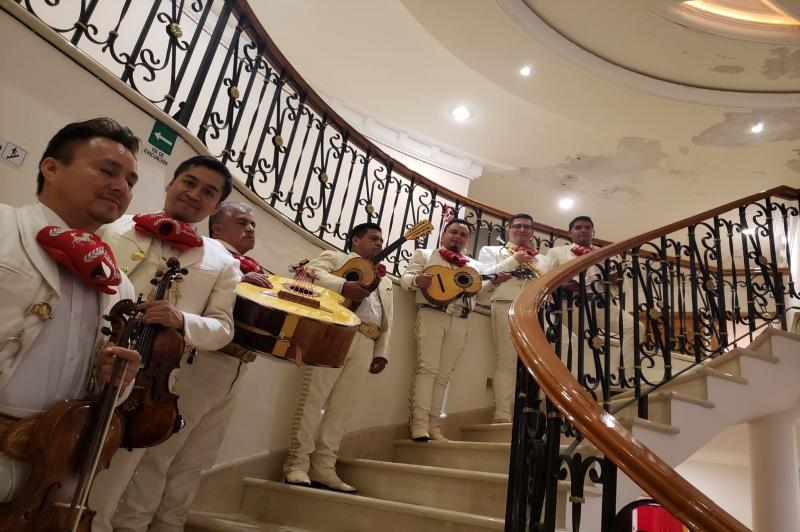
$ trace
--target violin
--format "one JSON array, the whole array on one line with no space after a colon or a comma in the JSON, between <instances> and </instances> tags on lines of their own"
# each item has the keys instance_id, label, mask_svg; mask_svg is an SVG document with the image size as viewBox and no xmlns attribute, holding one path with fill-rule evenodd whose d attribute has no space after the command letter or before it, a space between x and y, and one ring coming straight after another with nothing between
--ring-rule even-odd
<instances>
[{"instance_id":1,"label":"violin","mask_svg":"<svg viewBox=\"0 0 800 532\"><path fill-rule=\"evenodd\" d=\"M120 447L123 431L123 421L114 408L120 394L120 387L115 384L122 379L128 362L118 357L114 364L111 379L100 396L94 399L60 401L43 413L18 421L7 428L0 441L0 450L12 458L30 463L31 467L27 481L15 499L9 503L0 505L0 532L52 532L56 531L91 532L94 513L86 505L92 481L97 471L108 467L115 451ZM124 346L127 341L125 324L133 313L134 306L131 300L122 300L113 306L109 315L104 317L112 323L112 330L105 327L101 330L117 345Z\"/></svg>"},{"instance_id":2,"label":"violin","mask_svg":"<svg viewBox=\"0 0 800 532\"><path fill-rule=\"evenodd\" d=\"M183 336L174 329L156 324L146 324L142 319L142 312L138 311L136 317L132 322L131 347L139 352L141 357L140 367L131 394L119 408L126 422L121 446L128 449L158 445L183 428L185 423L178 410L177 397L171 390L177 376L183 354L186 348ZM164 300L173 283L181 280L189 271L181 267L177 258L173 257L167 260L167 271L156 271L156 277L150 282L156 286L154 300ZM136 304L142 303L141 294Z\"/></svg>"}]
</instances>

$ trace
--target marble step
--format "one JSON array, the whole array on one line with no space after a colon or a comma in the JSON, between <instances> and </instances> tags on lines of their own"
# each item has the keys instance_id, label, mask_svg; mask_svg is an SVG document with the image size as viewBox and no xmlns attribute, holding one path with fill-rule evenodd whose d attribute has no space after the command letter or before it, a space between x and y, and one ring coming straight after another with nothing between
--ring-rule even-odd
<instances>
[{"instance_id":1,"label":"marble step","mask_svg":"<svg viewBox=\"0 0 800 532\"><path fill-rule=\"evenodd\" d=\"M494 423L492 424L482 424L466 425L461 427L463 441L478 442L503 443L510 443L512 432L513 423Z\"/></svg>"},{"instance_id":2,"label":"marble step","mask_svg":"<svg viewBox=\"0 0 800 532\"><path fill-rule=\"evenodd\" d=\"M503 519L495 517L369 497L357 494L346 494L330 491L289 485L264 479L244 478L245 490L240 511L252 521L288 525L318 532L410 532L481 532L504 529ZM233 529L229 530L248 530L244 528Z\"/></svg>"},{"instance_id":3,"label":"marble step","mask_svg":"<svg viewBox=\"0 0 800 532\"><path fill-rule=\"evenodd\" d=\"M403 463L444 468L486 472L491 473L507 474L508 470L511 444L507 443L449 441L438 441L418 442L408 439L400 439L394 441L394 452L393 461Z\"/></svg>"},{"instance_id":4,"label":"marble step","mask_svg":"<svg viewBox=\"0 0 800 532\"><path fill-rule=\"evenodd\" d=\"M294 527L256 521L253 516L237 513L224 513L191 511L184 528L184 532L241 532L245 531L252 532L315 532L310 529Z\"/></svg>"}]
</instances>

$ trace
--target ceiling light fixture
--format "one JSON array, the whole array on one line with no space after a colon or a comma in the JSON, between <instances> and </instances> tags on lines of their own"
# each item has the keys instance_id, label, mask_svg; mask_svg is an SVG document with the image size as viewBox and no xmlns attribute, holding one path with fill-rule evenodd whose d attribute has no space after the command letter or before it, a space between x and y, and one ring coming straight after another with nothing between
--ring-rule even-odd
<instances>
[{"instance_id":1,"label":"ceiling light fixture","mask_svg":"<svg viewBox=\"0 0 800 532\"><path fill-rule=\"evenodd\" d=\"M524 65L519 71L520 75L524 77L528 77L531 75L532 71L532 67L529 65Z\"/></svg>"},{"instance_id":2,"label":"ceiling light fixture","mask_svg":"<svg viewBox=\"0 0 800 532\"><path fill-rule=\"evenodd\" d=\"M471 112L466 106L460 106L452 110L452 116L455 120L459 122L463 122L467 120L471 117Z\"/></svg>"},{"instance_id":3,"label":"ceiling light fixture","mask_svg":"<svg viewBox=\"0 0 800 532\"><path fill-rule=\"evenodd\" d=\"M761 133L764 129L764 123L762 122L758 122L758 123L751 127L750 131L753 133Z\"/></svg>"},{"instance_id":4,"label":"ceiling light fixture","mask_svg":"<svg viewBox=\"0 0 800 532\"><path fill-rule=\"evenodd\" d=\"M567 210L573 207L575 202L574 199L570 198L563 198L559 200L558 205L561 209L566 210Z\"/></svg>"}]
</instances>

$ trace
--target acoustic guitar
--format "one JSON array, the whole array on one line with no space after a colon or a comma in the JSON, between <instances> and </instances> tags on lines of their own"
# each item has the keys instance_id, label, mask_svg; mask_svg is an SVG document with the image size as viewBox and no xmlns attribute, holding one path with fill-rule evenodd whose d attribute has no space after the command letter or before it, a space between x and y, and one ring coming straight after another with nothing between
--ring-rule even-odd
<instances>
[{"instance_id":1,"label":"acoustic guitar","mask_svg":"<svg viewBox=\"0 0 800 532\"><path fill-rule=\"evenodd\" d=\"M386 247L370 259L359 257L350 258L339 270L330 272L331 274L345 279L349 281L356 281L365 284L370 292L374 291L378 286L381 279L376 270L376 266L397 249L406 241L419 239L432 231L434 227L429 220L423 220L413 226L401 237ZM361 302L345 299L344 305L351 310L355 310Z\"/></svg>"},{"instance_id":2,"label":"acoustic guitar","mask_svg":"<svg viewBox=\"0 0 800 532\"><path fill-rule=\"evenodd\" d=\"M474 269L470 267L452 268L440 265L432 265L423 270L423 274L431 274L433 278L430 287L420 289L424 296L431 304L439 306L446 305L463 295L471 296L476 294L481 290L483 280L490 280L495 278L497 274L487 275L481 275ZM520 267L508 273L513 277L521 279L530 279L536 277L536 273L529 269Z\"/></svg>"},{"instance_id":3,"label":"acoustic guitar","mask_svg":"<svg viewBox=\"0 0 800 532\"><path fill-rule=\"evenodd\" d=\"M252 360L257 355L269 355L299 364L333 367L342 367L360 322L359 318L342 304L344 298L338 293L312 284L312 277L301 269L294 279L273 275L267 276L273 287L268 289L241 282L237 287L237 297L233 313L235 328L233 342L221 350L246 360Z\"/></svg>"}]
</instances>

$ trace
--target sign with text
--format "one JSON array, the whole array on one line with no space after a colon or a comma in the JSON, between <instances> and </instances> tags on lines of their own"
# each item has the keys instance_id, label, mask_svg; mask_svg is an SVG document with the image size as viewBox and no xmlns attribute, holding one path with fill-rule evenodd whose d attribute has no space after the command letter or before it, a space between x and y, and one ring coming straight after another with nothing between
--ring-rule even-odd
<instances>
[{"instance_id":1,"label":"sign with text","mask_svg":"<svg viewBox=\"0 0 800 532\"><path fill-rule=\"evenodd\" d=\"M166 167L170 155L174 149L177 138L177 133L166 125L159 121L155 121L148 139L148 145L143 150L145 154L151 157Z\"/></svg>"}]
</instances>

